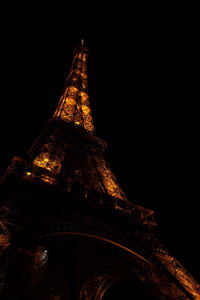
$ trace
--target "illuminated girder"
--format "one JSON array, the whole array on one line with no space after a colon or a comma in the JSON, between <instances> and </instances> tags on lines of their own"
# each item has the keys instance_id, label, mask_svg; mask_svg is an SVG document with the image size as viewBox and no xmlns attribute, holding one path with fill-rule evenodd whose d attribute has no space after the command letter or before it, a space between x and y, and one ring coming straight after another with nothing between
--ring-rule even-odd
<instances>
[{"instance_id":1,"label":"illuminated girder","mask_svg":"<svg viewBox=\"0 0 200 300\"><path fill-rule=\"evenodd\" d=\"M67 122L71 122L81 127L85 128L86 131L92 133L94 132L94 127L91 112L89 101L88 91L87 68L87 50L84 45L83 40L80 46L75 53L73 63L68 77L66 81L65 89L63 94L61 97L53 117L56 118L60 118Z\"/></svg>"},{"instance_id":2,"label":"illuminated girder","mask_svg":"<svg viewBox=\"0 0 200 300\"><path fill-rule=\"evenodd\" d=\"M59 174L61 169L63 160L65 155L66 146L66 142L63 134L62 131L57 128L54 128L50 131L42 133L44 137L43 141L36 141L37 146L38 148L36 152L37 153L32 156L34 157L33 164L37 166L45 169L50 171L55 174Z\"/></svg>"},{"instance_id":3,"label":"illuminated girder","mask_svg":"<svg viewBox=\"0 0 200 300\"><path fill-rule=\"evenodd\" d=\"M58 105L53 116L54 119L59 118L67 122L72 123L78 126L83 128L90 133L94 133L94 127L91 112L89 101L88 91L87 68L87 50L84 45L82 41L80 46L77 48L69 75L66 81L64 92L61 97L59 101ZM43 145L40 152L35 158L33 162L36 165L58 174L60 172L65 152L65 145L60 146L56 140L56 134L53 134L48 142Z\"/></svg>"},{"instance_id":4,"label":"illuminated girder","mask_svg":"<svg viewBox=\"0 0 200 300\"><path fill-rule=\"evenodd\" d=\"M70 165L70 171L67 176L70 174L70 179L77 181L85 185L89 188L94 189L100 192L106 193L114 197L125 200L126 199L115 178L101 152L99 152L91 145L86 149L83 158L80 157L80 150L76 154L74 147L70 145L70 141L67 142L65 137L60 130L54 128L51 132L45 133L45 137L38 147L37 153L34 158L33 163L37 166L46 169L51 172L59 174L64 163L66 164L65 168L69 167L68 161L72 160L72 168ZM95 138L93 134L95 130L93 124L88 93L87 66L87 50L82 40L81 44L75 52L73 63L67 79L64 91L53 116L54 121L62 121L69 123L85 130L86 135L88 135L92 138ZM79 157L77 166L75 168L75 161ZM43 179L41 180L51 183L49 180ZM84 148L83 144L78 147ZM69 153L74 151L74 155Z\"/></svg>"}]
</instances>

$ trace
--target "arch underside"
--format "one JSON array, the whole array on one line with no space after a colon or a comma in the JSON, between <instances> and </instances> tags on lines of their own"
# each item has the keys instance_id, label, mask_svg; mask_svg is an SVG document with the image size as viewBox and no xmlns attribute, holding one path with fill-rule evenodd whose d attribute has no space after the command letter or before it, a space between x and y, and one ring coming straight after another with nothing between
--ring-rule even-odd
<instances>
[{"instance_id":1,"label":"arch underside","mask_svg":"<svg viewBox=\"0 0 200 300\"><path fill-rule=\"evenodd\" d=\"M130 248L116 240L112 240L104 236L86 232L76 231L62 231L58 232L49 232L38 235L29 239L23 246L26 250L31 252L38 244L49 249L49 257L56 261L58 266L66 265L67 273L73 272L73 276L68 277L72 278L68 288L79 292L79 299L76 293L76 299L85 300L101 300L109 287L115 282L119 280L127 280L131 282L133 286L138 286L146 290L148 295L154 295L155 293L155 299L160 299L156 294L163 294L163 299L169 299L168 295L171 295L171 299L178 299L179 294L182 294L176 287L174 283L169 281L165 273L161 271L146 258L132 247ZM53 272L50 267L50 273ZM49 299L44 297L40 299ZM90 262L89 265L85 262ZM153 285L156 289L152 288ZM187 299L183 297L181 299ZM176 297L176 292L178 296Z\"/></svg>"},{"instance_id":2,"label":"arch underside","mask_svg":"<svg viewBox=\"0 0 200 300\"><path fill-rule=\"evenodd\" d=\"M81 289L80 294L80 300L102 300L102 299L106 292L113 283L117 280L114 276L115 275L106 274L105 275L101 275L97 277L92 278L85 283Z\"/></svg>"}]
</instances>

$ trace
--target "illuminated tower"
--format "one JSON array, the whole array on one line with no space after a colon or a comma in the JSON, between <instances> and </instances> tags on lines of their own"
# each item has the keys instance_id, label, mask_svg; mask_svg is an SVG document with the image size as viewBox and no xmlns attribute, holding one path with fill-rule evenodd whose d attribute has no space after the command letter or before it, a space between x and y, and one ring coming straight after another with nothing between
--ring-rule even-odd
<instances>
[{"instance_id":1,"label":"illuminated tower","mask_svg":"<svg viewBox=\"0 0 200 300\"><path fill-rule=\"evenodd\" d=\"M88 93L87 64L87 58L88 52L82 39L80 44L75 50L73 63L66 81L65 87L54 114L32 146L29 152L29 159L24 160L15 156L1 181L0 226L1 231L0 236L0 287L1 299L39 299L104 300L117 287L131 287L133 293L132 297L148 299L199 299L199 286L175 258L171 256L156 239L155 234L154 212L128 201L118 184L105 159L103 153L106 148L106 143L95 135Z\"/></svg>"}]
</instances>

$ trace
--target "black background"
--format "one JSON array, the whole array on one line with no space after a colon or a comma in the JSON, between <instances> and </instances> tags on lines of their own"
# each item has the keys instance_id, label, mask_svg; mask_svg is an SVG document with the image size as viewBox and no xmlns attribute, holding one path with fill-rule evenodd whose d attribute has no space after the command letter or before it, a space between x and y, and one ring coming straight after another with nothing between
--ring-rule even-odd
<instances>
[{"instance_id":1,"label":"black background","mask_svg":"<svg viewBox=\"0 0 200 300\"><path fill-rule=\"evenodd\" d=\"M36 14L31 17L28 13L21 16L10 17L11 26L2 26L1 44L1 107L0 130L1 137L0 160L0 172L3 173L14 155L25 157L28 149L54 111L63 87L72 59L74 49L82 37L86 38L86 43L89 48L89 57L88 66L90 99L97 135L109 142L106 157L121 186L129 200L154 210L158 226L158 236L174 256L193 274L196 279L200 279L199 266L199 255L200 251L199 238L199 197L200 144L199 146L200 130L200 83L198 32L199 24L196 18L190 23L185 16L182 21L175 16L152 14L134 11L115 15L114 11L106 14L104 9L96 19L97 8L88 16L68 9L65 14Z\"/></svg>"}]
</instances>

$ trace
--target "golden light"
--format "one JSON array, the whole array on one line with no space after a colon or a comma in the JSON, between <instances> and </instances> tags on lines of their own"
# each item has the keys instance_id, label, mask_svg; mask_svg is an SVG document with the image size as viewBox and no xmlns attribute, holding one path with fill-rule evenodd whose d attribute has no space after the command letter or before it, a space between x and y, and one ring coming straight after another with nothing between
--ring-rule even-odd
<instances>
[{"instance_id":1,"label":"golden light","mask_svg":"<svg viewBox=\"0 0 200 300\"><path fill-rule=\"evenodd\" d=\"M86 91L85 91L88 85L87 80L87 73L86 60L87 56L83 51L77 53L76 57L77 61L75 60L68 78L69 82L74 82L74 85L71 84L66 86L66 89L61 97L53 117L56 118L60 118L65 121L73 123L84 128L89 132L94 132L94 127L91 112L89 101L89 97ZM75 82L79 83L80 89L75 86Z\"/></svg>"}]
</instances>

